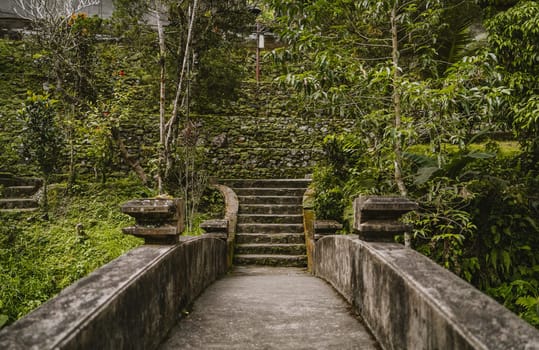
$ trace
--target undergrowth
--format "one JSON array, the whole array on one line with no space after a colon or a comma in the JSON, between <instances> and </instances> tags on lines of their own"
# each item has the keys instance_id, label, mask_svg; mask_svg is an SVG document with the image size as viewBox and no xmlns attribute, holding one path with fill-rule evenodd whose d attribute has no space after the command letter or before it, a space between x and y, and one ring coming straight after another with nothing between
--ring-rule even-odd
<instances>
[{"instance_id":1,"label":"undergrowth","mask_svg":"<svg viewBox=\"0 0 539 350\"><path fill-rule=\"evenodd\" d=\"M152 192L146 188L137 184L136 179L118 180L105 184L89 184L75 185L70 191L66 191L65 185L54 185L50 191L50 207L49 220L43 220L41 212L25 213L0 213L0 327L12 323L49 299L74 282L138 245L142 244L142 240L122 234L121 228L132 224L132 219L120 212L119 205L131 199L152 196Z\"/></svg>"}]
</instances>

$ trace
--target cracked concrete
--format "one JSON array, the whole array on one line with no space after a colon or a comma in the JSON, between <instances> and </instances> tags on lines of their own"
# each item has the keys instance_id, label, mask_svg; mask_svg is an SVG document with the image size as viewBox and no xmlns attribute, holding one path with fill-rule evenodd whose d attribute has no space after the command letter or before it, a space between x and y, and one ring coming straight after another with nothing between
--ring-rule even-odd
<instances>
[{"instance_id":1,"label":"cracked concrete","mask_svg":"<svg viewBox=\"0 0 539 350\"><path fill-rule=\"evenodd\" d=\"M352 313L350 307L342 297L325 282L308 274L303 268L282 268L255 266L235 267L230 274L211 285L194 303L192 312L175 326L160 349L361 349L380 349L372 336L365 327Z\"/></svg>"}]
</instances>

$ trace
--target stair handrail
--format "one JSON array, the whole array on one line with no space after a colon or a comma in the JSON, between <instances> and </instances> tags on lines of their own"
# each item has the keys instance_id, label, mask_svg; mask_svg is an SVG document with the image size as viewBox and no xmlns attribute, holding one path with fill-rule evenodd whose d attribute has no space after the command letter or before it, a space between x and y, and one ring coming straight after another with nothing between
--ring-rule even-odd
<instances>
[{"instance_id":1,"label":"stair handrail","mask_svg":"<svg viewBox=\"0 0 539 350\"><path fill-rule=\"evenodd\" d=\"M232 267L234 254L235 239L237 228L236 230L238 212L239 208L239 201L237 196L235 192L229 187L225 185L219 184L214 184L213 186L220 191L224 198L225 204L225 213L224 218L227 222L227 236L226 240L227 244L227 256L228 268Z\"/></svg>"}]
</instances>

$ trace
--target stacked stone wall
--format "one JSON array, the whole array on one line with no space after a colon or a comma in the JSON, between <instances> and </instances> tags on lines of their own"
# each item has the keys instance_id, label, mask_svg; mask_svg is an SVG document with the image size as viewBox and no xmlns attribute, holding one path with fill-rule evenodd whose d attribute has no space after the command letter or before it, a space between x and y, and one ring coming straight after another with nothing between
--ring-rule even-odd
<instances>
[{"instance_id":1,"label":"stacked stone wall","mask_svg":"<svg viewBox=\"0 0 539 350\"><path fill-rule=\"evenodd\" d=\"M262 116L258 115L242 116L223 116L208 115L196 117L199 133L198 145L205 150L205 160L207 168L213 176L223 178L265 178L274 177L287 178L302 177L311 172L313 167L323 154L321 144L325 136L329 134L350 131L353 126L353 120L319 117Z\"/></svg>"},{"instance_id":2,"label":"stacked stone wall","mask_svg":"<svg viewBox=\"0 0 539 350\"><path fill-rule=\"evenodd\" d=\"M219 115L196 115L191 117L196 127L197 147L203 163L210 176L218 178L295 178L302 177L312 172L312 168L323 155L321 145L324 137L330 134L351 131L354 123L352 119L317 117L291 117L280 114L273 116L252 114L239 116ZM155 145L158 139L157 119L154 123L122 126L122 134L131 154L146 161L155 156Z\"/></svg>"}]
</instances>

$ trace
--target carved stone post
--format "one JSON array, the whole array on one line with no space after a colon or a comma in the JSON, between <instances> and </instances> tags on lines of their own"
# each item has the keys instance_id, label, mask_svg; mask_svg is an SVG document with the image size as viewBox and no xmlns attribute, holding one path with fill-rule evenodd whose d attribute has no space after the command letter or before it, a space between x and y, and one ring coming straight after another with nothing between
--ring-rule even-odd
<instances>
[{"instance_id":1,"label":"carved stone post","mask_svg":"<svg viewBox=\"0 0 539 350\"><path fill-rule=\"evenodd\" d=\"M403 197L375 196L360 196L354 200L354 231L359 234L360 239L367 241L382 242L394 242L395 236L409 231L412 228L400 222L399 220L401 216L408 212L418 208L418 204Z\"/></svg>"},{"instance_id":2,"label":"carved stone post","mask_svg":"<svg viewBox=\"0 0 539 350\"><path fill-rule=\"evenodd\" d=\"M129 201L121 206L122 212L135 218L136 222L136 226L128 227L123 229L124 233L144 238L146 244L174 244L179 241L179 237L184 229L184 201L180 199L171 199L154 198L150 199L138 199Z\"/></svg>"},{"instance_id":3,"label":"carved stone post","mask_svg":"<svg viewBox=\"0 0 539 350\"><path fill-rule=\"evenodd\" d=\"M206 220L201 223L200 226L206 233L216 237L224 239L226 241L228 237L229 224L228 220L224 219L209 219L211 220Z\"/></svg>"}]
</instances>

